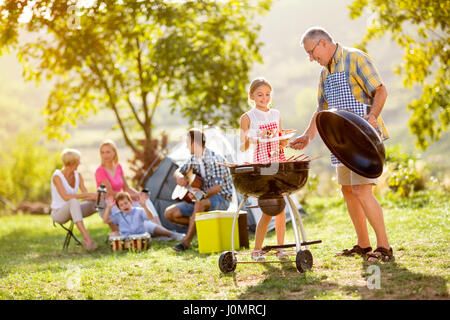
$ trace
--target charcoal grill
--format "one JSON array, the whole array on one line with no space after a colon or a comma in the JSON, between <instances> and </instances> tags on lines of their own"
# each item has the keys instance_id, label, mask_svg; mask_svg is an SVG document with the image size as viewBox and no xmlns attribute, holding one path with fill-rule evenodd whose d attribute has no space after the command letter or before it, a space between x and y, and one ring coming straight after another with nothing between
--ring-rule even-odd
<instances>
[{"instance_id":1,"label":"charcoal grill","mask_svg":"<svg viewBox=\"0 0 450 320\"><path fill-rule=\"evenodd\" d=\"M313 262L313 258L311 253L307 248L308 245L316 244L322 242L321 240L311 241L307 241L306 234L303 225L301 216L296 207L288 195L302 188L307 183L310 161L293 161L291 162L285 162L261 164L254 164L230 166L230 170L235 188L245 196L234 216L231 234L231 251L226 251L222 253L219 259L219 268L224 273L234 272L238 263L267 263L294 262L288 259L261 262L251 261L238 261L237 256L243 254L247 254L252 251L242 252L236 253L233 240L235 230L236 220L241 209L249 196L258 197L258 205L264 213L274 216L279 215L287 204L290 209L290 215L293 227L295 239L295 244L291 244L268 246L263 247L262 251L267 253L273 250L284 248L295 248L296 252L295 262L298 271L302 273L312 268ZM301 242L298 227L299 226L303 242Z\"/></svg>"}]
</instances>

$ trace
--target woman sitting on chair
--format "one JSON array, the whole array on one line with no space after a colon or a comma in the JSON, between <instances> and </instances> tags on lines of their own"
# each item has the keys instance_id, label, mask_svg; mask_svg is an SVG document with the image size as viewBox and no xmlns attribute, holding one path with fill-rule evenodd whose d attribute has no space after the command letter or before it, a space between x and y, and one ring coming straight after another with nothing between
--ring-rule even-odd
<instances>
[{"instance_id":1,"label":"woman sitting on chair","mask_svg":"<svg viewBox=\"0 0 450 320\"><path fill-rule=\"evenodd\" d=\"M84 226L83 218L91 215L96 212L95 205L96 193L89 193L86 188L81 174L77 171L80 161L81 155L79 151L74 149L64 149L61 156L64 167L60 170L56 169L51 178L51 192L52 196L51 209L51 216L53 220L58 223L63 224L71 219L80 231L83 237L83 245L86 250L91 251L98 248ZM89 200L80 203L80 199ZM81 189L81 193L77 192Z\"/></svg>"}]
</instances>

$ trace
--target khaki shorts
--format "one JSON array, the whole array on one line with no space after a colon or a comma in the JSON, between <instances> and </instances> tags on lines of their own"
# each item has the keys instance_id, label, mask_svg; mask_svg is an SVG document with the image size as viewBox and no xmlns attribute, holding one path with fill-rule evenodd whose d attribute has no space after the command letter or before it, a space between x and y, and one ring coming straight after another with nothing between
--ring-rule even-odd
<instances>
[{"instance_id":1,"label":"khaki shorts","mask_svg":"<svg viewBox=\"0 0 450 320\"><path fill-rule=\"evenodd\" d=\"M375 178L373 179L364 177L350 170L350 169L343 165L340 165L336 167L337 178L338 180L338 184L343 185L361 185L372 184L376 185L377 183L377 179Z\"/></svg>"}]
</instances>

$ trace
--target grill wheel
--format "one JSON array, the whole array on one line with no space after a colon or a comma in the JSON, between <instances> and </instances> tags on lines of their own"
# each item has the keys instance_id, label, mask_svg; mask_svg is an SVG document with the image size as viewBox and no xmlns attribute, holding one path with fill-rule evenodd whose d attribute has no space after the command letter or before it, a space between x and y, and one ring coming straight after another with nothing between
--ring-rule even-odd
<instances>
[{"instance_id":1,"label":"grill wheel","mask_svg":"<svg viewBox=\"0 0 450 320\"><path fill-rule=\"evenodd\" d=\"M312 268L313 262L313 257L310 251L308 250L301 250L297 252L296 259L296 264L297 270L301 273L303 273Z\"/></svg>"},{"instance_id":2,"label":"grill wheel","mask_svg":"<svg viewBox=\"0 0 450 320\"><path fill-rule=\"evenodd\" d=\"M235 271L237 263L235 258L234 260L233 257L233 256L231 251L226 251L222 253L219 259L219 266L220 270L224 273L229 273Z\"/></svg>"}]
</instances>

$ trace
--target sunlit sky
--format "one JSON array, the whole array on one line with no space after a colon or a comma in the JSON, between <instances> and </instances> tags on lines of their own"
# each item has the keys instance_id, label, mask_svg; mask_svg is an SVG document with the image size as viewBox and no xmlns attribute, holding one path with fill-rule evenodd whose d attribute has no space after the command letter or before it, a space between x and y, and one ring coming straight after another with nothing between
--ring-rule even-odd
<instances>
[{"instance_id":1,"label":"sunlit sky","mask_svg":"<svg viewBox=\"0 0 450 320\"><path fill-rule=\"evenodd\" d=\"M24 8L22 15L18 18L19 23L26 23L30 21L33 13L32 8L36 2L37 1L30 1L30 2L27 7ZM96 1L97 0L80 0L76 2L76 7L81 8L87 8L93 6ZM51 18L50 12L48 9L43 16L47 19ZM4 0L0 0L0 5L3 4Z\"/></svg>"},{"instance_id":2,"label":"sunlit sky","mask_svg":"<svg viewBox=\"0 0 450 320\"><path fill-rule=\"evenodd\" d=\"M30 21L32 17L33 13L32 7L35 5L36 1L30 1L27 7L24 8L22 15L18 18L19 23L26 23ZM88 8L92 6L96 3L96 0L79 0L73 5L79 8ZM186 2L186 0L166 0L166 2L171 3L179 3ZM49 10L43 15L47 19L51 19L50 11ZM0 0L0 5L4 5L4 0ZM119 3L123 2L120 0L118 0L118 4ZM70 9L73 6L69 6ZM69 10L73 11L73 8Z\"/></svg>"}]
</instances>

